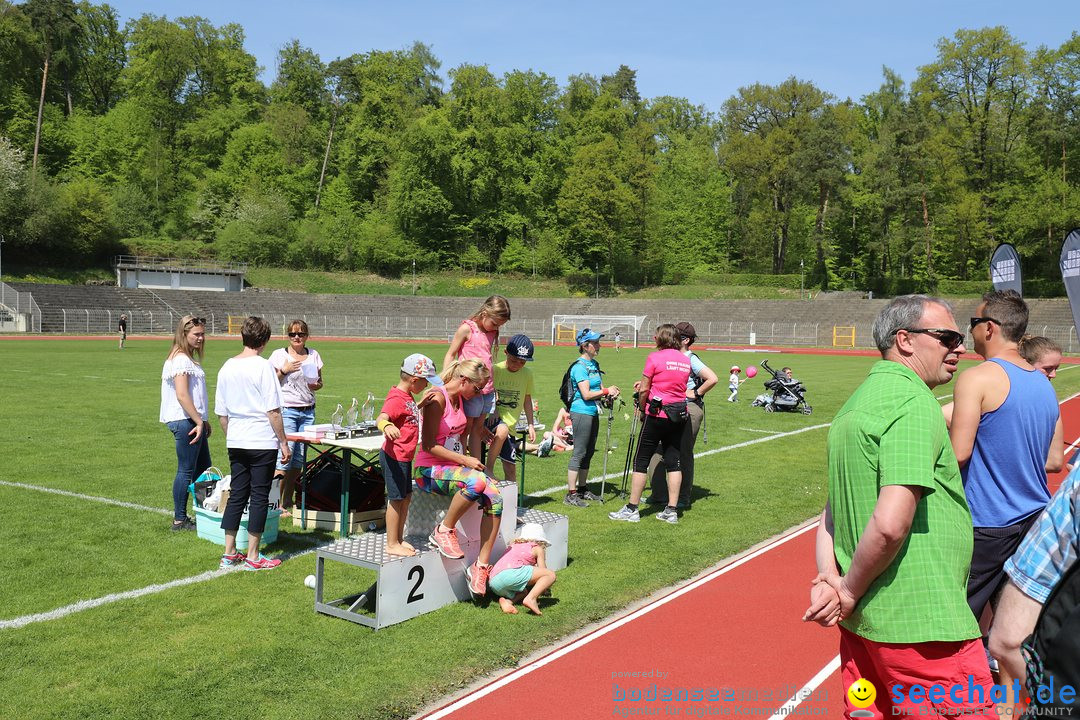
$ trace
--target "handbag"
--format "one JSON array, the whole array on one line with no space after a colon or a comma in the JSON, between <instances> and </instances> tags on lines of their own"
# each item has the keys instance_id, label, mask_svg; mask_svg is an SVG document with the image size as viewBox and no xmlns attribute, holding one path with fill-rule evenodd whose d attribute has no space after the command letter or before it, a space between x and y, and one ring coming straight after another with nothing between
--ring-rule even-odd
<instances>
[{"instance_id":1,"label":"handbag","mask_svg":"<svg viewBox=\"0 0 1080 720\"><path fill-rule=\"evenodd\" d=\"M214 493L218 484L223 478L220 469L211 466L198 476L194 482L190 484L189 489L192 495L196 507L203 507L207 497Z\"/></svg>"}]
</instances>

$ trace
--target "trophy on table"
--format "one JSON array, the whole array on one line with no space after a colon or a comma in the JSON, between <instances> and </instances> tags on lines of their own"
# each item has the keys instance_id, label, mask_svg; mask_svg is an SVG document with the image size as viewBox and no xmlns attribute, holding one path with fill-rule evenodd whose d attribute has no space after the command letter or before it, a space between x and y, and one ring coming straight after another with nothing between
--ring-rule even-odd
<instances>
[{"instance_id":1,"label":"trophy on table","mask_svg":"<svg viewBox=\"0 0 1080 720\"><path fill-rule=\"evenodd\" d=\"M363 434L370 434L375 432L375 419L376 399L373 393L369 391L366 399L362 407L362 420L359 425Z\"/></svg>"}]
</instances>

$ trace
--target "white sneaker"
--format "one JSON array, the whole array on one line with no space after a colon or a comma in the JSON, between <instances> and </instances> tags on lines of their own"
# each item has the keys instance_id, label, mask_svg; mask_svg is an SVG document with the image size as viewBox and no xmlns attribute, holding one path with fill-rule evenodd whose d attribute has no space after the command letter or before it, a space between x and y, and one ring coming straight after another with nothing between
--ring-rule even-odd
<instances>
[{"instance_id":1,"label":"white sneaker","mask_svg":"<svg viewBox=\"0 0 1080 720\"><path fill-rule=\"evenodd\" d=\"M627 506L623 506L620 510L609 513L609 519L635 523L641 521L638 509L630 510Z\"/></svg>"},{"instance_id":2,"label":"white sneaker","mask_svg":"<svg viewBox=\"0 0 1080 720\"><path fill-rule=\"evenodd\" d=\"M654 516L659 520L672 524L678 524L678 515L676 510L668 508L666 508Z\"/></svg>"},{"instance_id":3,"label":"white sneaker","mask_svg":"<svg viewBox=\"0 0 1080 720\"><path fill-rule=\"evenodd\" d=\"M542 440L538 447L537 454L538 452L538 457L547 457L550 453L552 449L554 440L553 436L549 435Z\"/></svg>"}]
</instances>

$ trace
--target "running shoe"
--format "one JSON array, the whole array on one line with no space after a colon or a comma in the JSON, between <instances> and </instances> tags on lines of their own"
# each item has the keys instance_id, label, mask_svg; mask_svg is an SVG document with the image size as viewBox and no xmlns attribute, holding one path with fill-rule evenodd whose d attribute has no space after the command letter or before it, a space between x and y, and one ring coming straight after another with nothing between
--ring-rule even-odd
<instances>
[{"instance_id":1,"label":"running shoe","mask_svg":"<svg viewBox=\"0 0 1080 720\"><path fill-rule=\"evenodd\" d=\"M575 492L566 493L563 503L567 505L579 507L588 507L588 502L577 493Z\"/></svg>"},{"instance_id":2,"label":"running shoe","mask_svg":"<svg viewBox=\"0 0 1080 720\"><path fill-rule=\"evenodd\" d=\"M176 524L175 520L171 526L172 531L183 531L196 529L196 524L190 517L186 517L180 522Z\"/></svg>"},{"instance_id":3,"label":"running shoe","mask_svg":"<svg viewBox=\"0 0 1080 720\"><path fill-rule=\"evenodd\" d=\"M441 525L437 524L429 536L429 540L438 550L445 557L451 559L460 559L465 557L457 538L457 534L454 528L444 531L439 530Z\"/></svg>"},{"instance_id":4,"label":"running shoe","mask_svg":"<svg viewBox=\"0 0 1080 720\"><path fill-rule=\"evenodd\" d=\"M551 453L554 441L553 436L549 435L542 440L538 447L537 454L538 452L538 457L546 457Z\"/></svg>"},{"instance_id":5,"label":"running shoe","mask_svg":"<svg viewBox=\"0 0 1080 720\"><path fill-rule=\"evenodd\" d=\"M486 595L488 579L491 569L491 565L481 566L477 561L466 569L465 573L468 580L468 586L470 593L475 600L481 600Z\"/></svg>"},{"instance_id":6,"label":"running shoe","mask_svg":"<svg viewBox=\"0 0 1080 720\"><path fill-rule=\"evenodd\" d=\"M578 488L577 495L587 501L597 501L602 502L602 498L599 496L593 493L586 488Z\"/></svg>"},{"instance_id":7,"label":"running shoe","mask_svg":"<svg viewBox=\"0 0 1080 720\"><path fill-rule=\"evenodd\" d=\"M243 563L247 558L246 554L239 551L233 554L223 554L220 562L219 567L223 569L237 566Z\"/></svg>"},{"instance_id":8,"label":"running shoe","mask_svg":"<svg viewBox=\"0 0 1080 720\"><path fill-rule=\"evenodd\" d=\"M281 564L281 560L277 558L270 558L261 555L256 559L247 558L244 562L244 570L251 571L270 569L275 568Z\"/></svg>"},{"instance_id":9,"label":"running shoe","mask_svg":"<svg viewBox=\"0 0 1080 720\"><path fill-rule=\"evenodd\" d=\"M640 521L639 511L636 509L631 510L628 506L624 506L620 510L609 513L609 519L636 523Z\"/></svg>"},{"instance_id":10,"label":"running shoe","mask_svg":"<svg viewBox=\"0 0 1080 720\"><path fill-rule=\"evenodd\" d=\"M672 508L666 508L654 516L659 520L672 524L678 524L678 514L676 510Z\"/></svg>"}]
</instances>

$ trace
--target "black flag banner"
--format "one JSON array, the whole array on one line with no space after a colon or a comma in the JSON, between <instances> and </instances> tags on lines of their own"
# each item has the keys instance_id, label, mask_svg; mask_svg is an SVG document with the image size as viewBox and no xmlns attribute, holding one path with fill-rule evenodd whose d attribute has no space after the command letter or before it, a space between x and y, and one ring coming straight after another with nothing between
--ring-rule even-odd
<instances>
[{"instance_id":1,"label":"black flag banner","mask_svg":"<svg viewBox=\"0 0 1080 720\"><path fill-rule=\"evenodd\" d=\"M1019 256L1014 246L1008 243L1001 243L994 252L990 264L990 270L992 283L995 290L1014 290L1022 296L1022 280Z\"/></svg>"},{"instance_id":2,"label":"black flag banner","mask_svg":"<svg viewBox=\"0 0 1080 720\"><path fill-rule=\"evenodd\" d=\"M1067 293L1074 321L1074 325L1080 335L1080 229L1074 229L1066 237L1063 244L1060 257L1060 266L1062 277Z\"/></svg>"}]
</instances>

